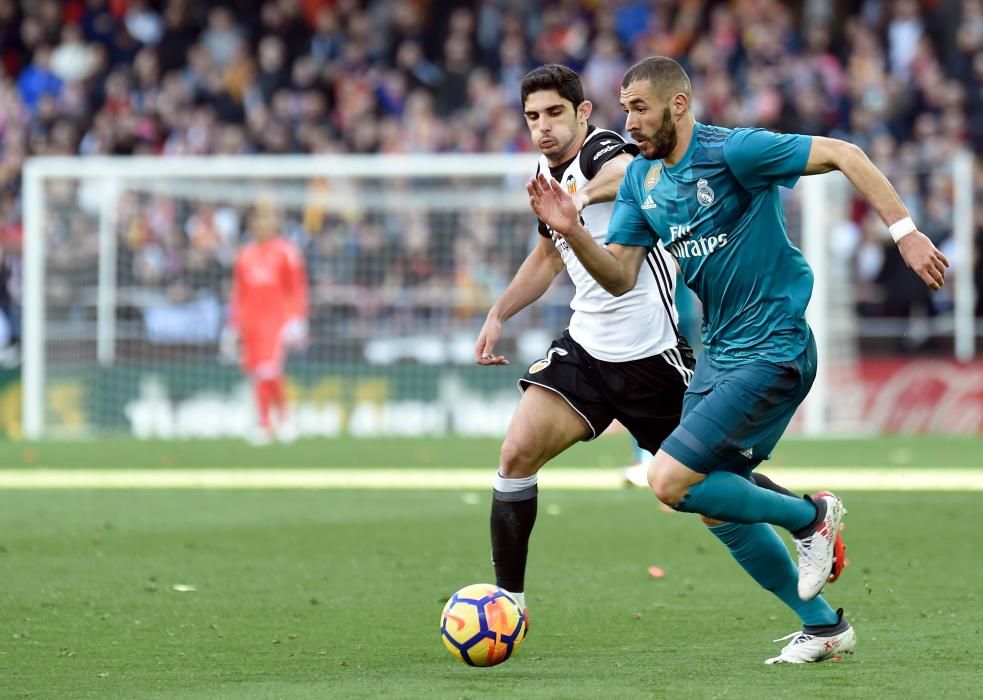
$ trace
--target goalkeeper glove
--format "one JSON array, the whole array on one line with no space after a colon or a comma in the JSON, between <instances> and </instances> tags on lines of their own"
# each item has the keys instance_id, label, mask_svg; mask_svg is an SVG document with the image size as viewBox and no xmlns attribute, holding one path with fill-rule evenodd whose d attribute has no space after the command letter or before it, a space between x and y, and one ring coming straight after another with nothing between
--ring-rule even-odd
<instances>
[{"instance_id":1,"label":"goalkeeper glove","mask_svg":"<svg viewBox=\"0 0 983 700\"><path fill-rule=\"evenodd\" d=\"M295 317L286 323L283 330L283 340L287 347L294 348L301 348L307 345L309 329L308 322L304 317Z\"/></svg>"},{"instance_id":2,"label":"goalkeeper glove","mask_svg":"<svg viewBox=\"0 0 983 700\"><path fill-rule=\"evenodd\" d=\"M232 326L225 326L221 332L219 342L219 354L222 361L231 364L238 362L239 346L239 335L237 329Z\"/></svg>"}]
</instances>

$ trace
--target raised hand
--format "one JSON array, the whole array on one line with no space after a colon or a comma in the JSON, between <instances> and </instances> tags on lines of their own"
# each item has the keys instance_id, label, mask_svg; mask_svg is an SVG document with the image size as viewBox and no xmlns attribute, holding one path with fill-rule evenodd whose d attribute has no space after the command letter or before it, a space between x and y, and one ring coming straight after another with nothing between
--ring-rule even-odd
<instances>
[{"instance_id":1,"label":"raised hand","mask_svg":"<svg viewBox=\"0 0 983 700\"><path fill-rule=\"evenodd\" d=\"M527 183L527 191L532 209L545 224L559 235L564 236L577 226L579 219L579 210L571 197L563 188L559 182L541 173Z\"/></svg>"},{"instance_id":2,"label":"raised hand","mask_svg":"<svg viewBox=\"0 0 983 700\"><path fill-rule=\"evenodd\" d=\"M902 237L898 244L899 250L905 262L921 279L928 286L934 290L940 289L945 280L945 270L950 265L946 258L924 234L918 231L914 231Z\"/></svg>"}]
</instances>

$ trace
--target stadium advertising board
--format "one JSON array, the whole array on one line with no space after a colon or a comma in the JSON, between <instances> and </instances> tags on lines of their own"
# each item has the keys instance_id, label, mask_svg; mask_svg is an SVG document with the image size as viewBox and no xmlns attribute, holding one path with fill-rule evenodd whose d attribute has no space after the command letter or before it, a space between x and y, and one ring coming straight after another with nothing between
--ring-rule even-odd
<instances>
[{"instance_id":1,"label":"stadium advertising board","mask_svg":"<svg viewBox=\"0 0 983 700\"><path fill-rule=\"evenodd\" d=\"M413 373L400 372L398 367L305 365L292 369L287 391L300 435L327 437L345 435L354 437L463 435L468 436L502 436L519 396L513 384L481 368L415 367ZM254 422L250 388L232 368L199 372L188 364L176 364L150 372L133 368L109 368L82 376L49 377L46 410L60 428L57 437L80 437L100 433L130 434L139 438L198 438L242 436ZM829 373L833 405L830 425L836 434L944 433L983 434L983 360L967 364L937 360L866 359L848 371ZM16 371L0 374L0 434L19 439L21 385ZM794 421L790 432L801 430L801 420Z\"/></svg>"}]
</instances>

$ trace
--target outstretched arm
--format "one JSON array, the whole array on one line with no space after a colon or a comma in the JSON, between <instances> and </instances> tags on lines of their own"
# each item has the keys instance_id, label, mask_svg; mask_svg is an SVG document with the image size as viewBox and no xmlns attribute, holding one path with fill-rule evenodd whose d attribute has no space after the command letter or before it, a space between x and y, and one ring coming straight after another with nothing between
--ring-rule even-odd
<instances>
[{"instance_id":1,"label":"outstretched arm","mask_svg":"<svg viewBox=\"0 0 983 700\"><path fill-rule=\"evenodd\" d=\"M642 261L648 250L641 246L632 246L613 243L605 247L599 246L580 222L579 213L570 195L553 179L541 174L529 181L527 188L531 206L542 221L566 241L585 268L604 289L614 296L621 296L634 288Z\"/></svg>"},{"instance_id":2,"label":"outstretched arm","mask_svg":"<svg viewBox=\"0 0 983 700\"><path fill-rule=\"evenodd\" d=\"M506 320L542 296L563 267L563 263L551 239L541 236L538 245L527 257L506 289L491 308L480 332L475 347L475 359L478 364L487 365L508 365L508 360L503 356L494 356L494 347L500 338L502 326Z\"/></svg>"},{"instance_id":3,"label":"outstretched arm","mask_svg":"<svg viewBox=\"0 0 983 700\"><path fill-rule=\"evenodd\" d=\"M573 195L573 200L579 211L590 204L613 201L616 197L628 166L633 161L633 156L627 153L622 153L607 161L587 184Z\"/></svg>"},{"instance_id":4,"label":"outstretched arm","mask_svg":"<svg viewBox=\"0 0 983 700\"><path fill-rule=\"evenodd\" d=\"M869 159L862 149L851 143L824 137L813 137L810 151L804 174L809 175L838 170L844 173L854 186L866 199L889 227L898 244L900 253L908 266L934 291L944 285L945 271L949 264L946 258L912 222L905 206L887 178Z\"/></svg>"}]
</instances>

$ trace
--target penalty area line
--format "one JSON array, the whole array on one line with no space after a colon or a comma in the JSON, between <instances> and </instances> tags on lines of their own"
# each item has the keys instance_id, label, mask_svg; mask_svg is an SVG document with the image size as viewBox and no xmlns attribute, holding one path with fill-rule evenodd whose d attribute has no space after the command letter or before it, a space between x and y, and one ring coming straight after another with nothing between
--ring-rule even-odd
<instances>
[{"instance_id":1,"label":"penalty area line","mask_svg":"<svg viewBox=\"0 0 983 700\"><path fill-rule=\"evenodd\" d=\"M494 470L454 469L353 469L186 469L176 470L147 469L127 470L38 469L0 470L0 489L352 489L435 490L490 489ZM828 489L836 491L983 491L983 469L854 468L817 468L765 467L762 471L793 491ZM560 490L613 490L625 487L624 479L616 469L567 469L546 467L540 473L540 483L544 488Z\"/></svg>"}]
</instances>

